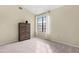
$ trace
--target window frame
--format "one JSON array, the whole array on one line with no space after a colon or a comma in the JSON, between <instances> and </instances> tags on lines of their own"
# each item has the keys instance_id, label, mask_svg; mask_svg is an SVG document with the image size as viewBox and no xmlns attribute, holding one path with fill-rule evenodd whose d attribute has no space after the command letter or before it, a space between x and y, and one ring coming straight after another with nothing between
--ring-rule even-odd
<instances>
[{"instance_id":1,"label":"window frame","mask_svg":"<svg viewBox=\"0 0 79 59\"><path fill-rule=\"evenodd\" d=\"M36 22L37 24L36 25L37 25L37 32L46 32L46 27L45 27L45 31L44 31L44 17L45 17L45 21L47 21L47 16L46 15L39 15L39 16L36 16ZM41 21L43 22L41 24L42 25L41 27L43 28L41 28L41 31L38 31L38 17L41 17ZM46 26L46 25L45 26Z\"/></svg>"}]
</instances>

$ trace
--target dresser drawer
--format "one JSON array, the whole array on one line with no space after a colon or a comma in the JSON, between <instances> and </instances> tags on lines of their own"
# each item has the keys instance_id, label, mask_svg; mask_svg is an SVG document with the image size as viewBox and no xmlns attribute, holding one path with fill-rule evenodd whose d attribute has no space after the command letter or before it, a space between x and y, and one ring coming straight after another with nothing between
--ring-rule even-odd
<instances>
[{"instance_id":1,"label":"dresser drawer","mask_svg":"<svg viewBox=\"0 0 79 59\"><path fill-rule=\"evenodd\" d=\"M28 23L29 24L23 23L19 23L19 41L21 41L25 40L30 39L30 24Z\"/></svg>"}]
</instances>

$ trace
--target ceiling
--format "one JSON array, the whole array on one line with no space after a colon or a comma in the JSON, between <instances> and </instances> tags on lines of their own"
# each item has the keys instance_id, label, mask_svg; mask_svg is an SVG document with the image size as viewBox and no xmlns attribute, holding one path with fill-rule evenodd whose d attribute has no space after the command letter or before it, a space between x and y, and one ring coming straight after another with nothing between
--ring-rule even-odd
<instances>
[{"instance_id":1,"label":"ceiling","mask_svg":"<svg viewBox=\"0 0 79 59\"><path fill-rule=\"evenodd\" d=\"M28 10L34 14L36 15L39 14L46 12L50 10L54 10L53 9L61 7L63 5L23 5L22 7L26 8Z\"/></svg>"}]
</instances>

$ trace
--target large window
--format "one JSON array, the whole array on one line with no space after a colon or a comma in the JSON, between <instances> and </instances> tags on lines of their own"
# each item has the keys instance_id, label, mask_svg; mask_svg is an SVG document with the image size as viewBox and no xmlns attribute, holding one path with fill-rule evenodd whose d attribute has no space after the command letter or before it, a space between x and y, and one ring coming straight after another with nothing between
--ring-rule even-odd
<instances>
[{"instance_id":1,"label":"large window","mask_svg":"<svg viewBox=\"0 0 79 59\"><path fill-rule=\"evenodd\" d=\"M40 32L46 32L46 16L37 16L37 31Z\"/></svg>"}]
</instances>

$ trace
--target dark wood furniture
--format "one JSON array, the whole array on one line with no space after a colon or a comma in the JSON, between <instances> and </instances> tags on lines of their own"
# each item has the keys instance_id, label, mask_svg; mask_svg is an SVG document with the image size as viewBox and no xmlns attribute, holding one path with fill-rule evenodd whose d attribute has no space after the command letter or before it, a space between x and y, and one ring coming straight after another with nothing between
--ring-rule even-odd
<instances>
[{"instance_id":1,"label":"dark wood furniture","mask_svg":"<svg viewBox=\"0 0 79 59\"><path fill-rule=\"evenodd\" d=\"M22 41L30 39L30 24L28 23L19 23L19 41Z\"/></svg>"}]
</instances>

